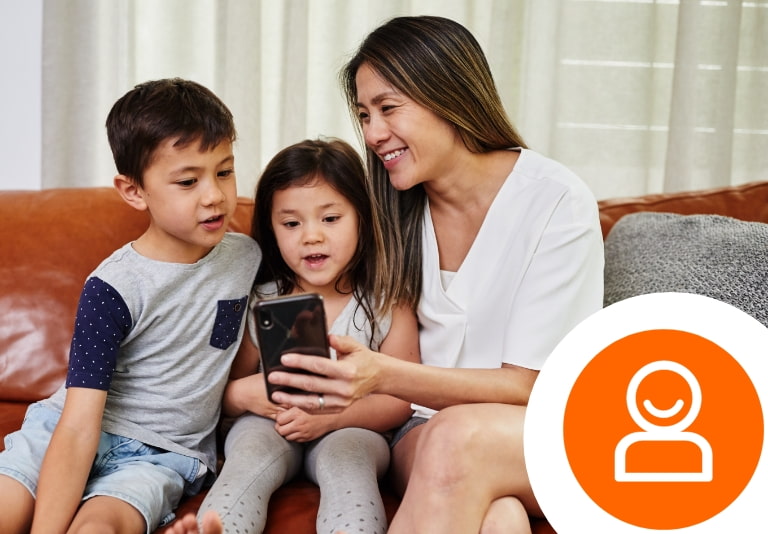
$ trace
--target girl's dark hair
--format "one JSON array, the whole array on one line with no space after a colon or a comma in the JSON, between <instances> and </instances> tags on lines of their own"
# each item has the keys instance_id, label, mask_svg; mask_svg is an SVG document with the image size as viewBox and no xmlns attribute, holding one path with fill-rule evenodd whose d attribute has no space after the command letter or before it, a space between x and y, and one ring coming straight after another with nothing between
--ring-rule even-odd
<instances>
[{"instance_id":1,"label":"girl's dark hair","mask_svg":"<svg viewBox=\"0 0 768 534\"><path fill-rule=\"evenodd\" d=\"M353 295L357 302L364 310L375 332L376 327L375 314L389 312L394 304L393 296L386 291L385 282L389 278L388 269L384 261L382 232L378 214L361 159L357 152L346 142L336 139L322 140L305 140L285 148L276 154L265 168L257 184L251 234L260 246L263 254L262 260L255 279L254 287L270 282L275 282L279 296L289 294L299 286L295 274L282 258L272 225L273 198L276 192L292 187L310 186L317 181L324 181L349 201L357 212L358 220L358 240L354 256L342 274L351 284ZM341 292L341 288L337 279L337 290Z\"/></svg>"},{"instance_id":2,"label":"girl's dark hair","mask_svg":"<svg viewBox=\"0 0 768 534\"><path fill-rule=\"evenodd\" d=\"M107 134L118 173L128 177L139 186L143 188L143 174L151 162L155 151L159 145L168 139L176 139L174 146L183 147L199 139L203 151L216 147L222 141L234 142L236 134L232 113L214 93L196 82L175 78L145 82L136 86L117 101L111 109L106 122Z\"/></svg>"},{"instance_id":3,"label":"girl's dark hair","mask_svg":"<svg viewBox=\"0 0 768 534\"><path fill-rule=\"evenodd\" d=\"M469 151L479 153L526 146L507 117L484 53L473 35L462 25L449 19L435 16L396 17L379 27L367 36L355 54L340 72L340 81L361 140L362 132L359 120L356 74L364 63L400 92L454 126ZM383 209L385 245L391 278L389 284L397 299L416 306L421 290L421 235L426 194L421 184L402 192L395 190L390 183L388 174L378 156L371 149L366 149L368 170L377 200Z\"/></svg>"}]
</instances>

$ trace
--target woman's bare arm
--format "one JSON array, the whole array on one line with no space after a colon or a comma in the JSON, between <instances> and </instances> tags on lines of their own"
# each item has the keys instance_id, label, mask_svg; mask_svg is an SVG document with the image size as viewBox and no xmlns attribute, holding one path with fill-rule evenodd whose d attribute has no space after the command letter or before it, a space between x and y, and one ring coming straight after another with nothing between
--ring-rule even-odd
<instances>
[{"instance_id":1,"label":"woman's bare arm","mask_svg":"<svg viewBox=\"0 0 768 534\"><path fill-rule=\"evenodd\" d=\"M389 357L370 350L349 338L332 336L331 342L341 356L337 362L294 354L284 355L282 361L286 366L303 368L319 376L284 373L273 373L269 379L275 383L324 393L326 410L343 410L355 401L372 393L385 393L407 401L438 410L452 405L485 402L526 405L538 372L518 366L506 365L497 369L463 369L434 367ZM315 400L282 392L276 399L281 403L294 405L309 411L315 411L317 404Z\"/></svg>"}]
</instances>

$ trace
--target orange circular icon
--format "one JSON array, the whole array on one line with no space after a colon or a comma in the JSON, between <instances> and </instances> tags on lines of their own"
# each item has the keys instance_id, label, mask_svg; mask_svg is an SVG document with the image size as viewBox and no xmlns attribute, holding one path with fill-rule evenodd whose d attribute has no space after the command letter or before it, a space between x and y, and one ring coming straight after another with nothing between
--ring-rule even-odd
<instances>
[{"instance_id":1,"label":"orange circular icon","mask_svg":"<svg viewBox=\"0 0 768 534\"><path fill-rule=\"evenodd\" d=\"M613 342L594 357L579 374L568 397L563 419L563 440L568 463L581 488L600 508L617 519L642 528L665 530L689 527L710 519L728 507L746 487L755 472L763 445L763 415L757 391L745 371L729 353L711 341L693 333L669 329L639 331Z\"/></svg>"}]
</instances>

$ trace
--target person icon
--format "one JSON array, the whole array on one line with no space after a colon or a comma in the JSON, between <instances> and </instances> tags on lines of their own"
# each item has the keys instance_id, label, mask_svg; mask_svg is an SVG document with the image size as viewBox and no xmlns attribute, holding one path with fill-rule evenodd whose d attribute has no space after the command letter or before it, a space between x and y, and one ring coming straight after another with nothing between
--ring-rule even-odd
<instances>
[{"instance_id":1,"label":"person icon","mask_svg":"<svg viewBox=\"0 0 768 534\"><path fill-rule=\"evenodd\" d=\"M616 482L711 482L713 474L713 455L711 445L703 436L686 430L698 416L702 402L701 388L694 374L687 368L679 363L666 360L660 360L645 365L636 372L629 383L626 397L629 414L642 431L634 432L623 437L615 448L614 475ZM653 423L642 413L638 405L638 392L640 385L648 376L657 371L670 371L682 377L688 385L691 394L689 410L680 420L666 425ZM682 412L685 402L678 398L670 408L657 408L651 400L646 398L642 404L647 413L657 419L672 420Z\"/></svg>"}]
</instances>

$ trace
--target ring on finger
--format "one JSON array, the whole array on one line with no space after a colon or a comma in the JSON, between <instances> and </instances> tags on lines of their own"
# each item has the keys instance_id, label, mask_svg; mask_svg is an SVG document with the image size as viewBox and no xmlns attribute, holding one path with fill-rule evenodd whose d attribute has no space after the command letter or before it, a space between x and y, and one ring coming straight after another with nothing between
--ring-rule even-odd
<instances>
[{"instance_id":1,"label":"ring on finger","mask_svg":"<svg viewBox=\"0 0 768 534\"><path fill-rule=\"evenodd\" d=\"M319 410L323 410L325 407L325 402L323 394L318 394L318 408Z\"/></svg>"}]
</instances>

